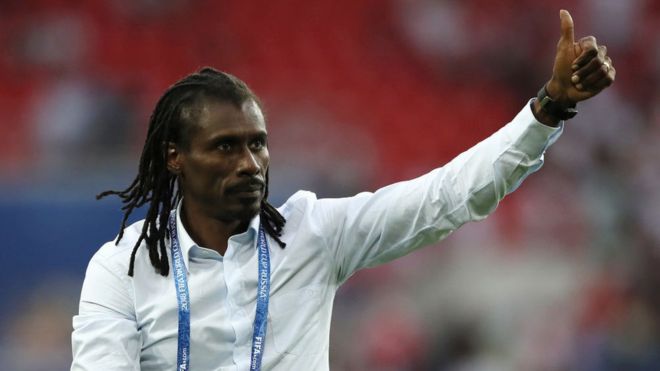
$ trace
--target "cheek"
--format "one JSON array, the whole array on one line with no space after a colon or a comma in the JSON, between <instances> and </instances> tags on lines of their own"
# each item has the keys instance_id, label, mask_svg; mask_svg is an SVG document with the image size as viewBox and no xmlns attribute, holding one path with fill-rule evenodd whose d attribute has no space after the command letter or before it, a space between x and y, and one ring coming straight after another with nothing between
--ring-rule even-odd
<instances>
[{"instance_id":1,"label":"cheek","mask_svg":"<svg viewBox=\"0 0 660 371\"><path fill-rule=\"evenodd\" d=\"M226 182L228 172L227 168L227 164L221 161L208 161L198 161L188 167L185 176L187 176L189 182L195 183L197 187L205 188L209 190L218 188L219 187L223 187Z\"/></svg>"},{"instance_id":2,"label":"cheek","mask_svg":"<svg viewBox=\"0 0 660 371\"><path fill-rule=\"evenodd\" d=\"M268 149L264 149L260 155L259 154L259 159L262 169L264 169L264 171L267 171L269 166L269 154Z\"/></svg>"}]
</instances>

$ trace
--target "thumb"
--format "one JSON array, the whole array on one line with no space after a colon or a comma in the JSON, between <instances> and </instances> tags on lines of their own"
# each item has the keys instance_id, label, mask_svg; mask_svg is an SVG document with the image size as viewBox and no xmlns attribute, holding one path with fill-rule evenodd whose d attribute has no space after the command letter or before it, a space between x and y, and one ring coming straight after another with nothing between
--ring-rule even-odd
<instances>
[{"instance_id":1,"label":"thumb","mask_svg":"<svg viewBox=\"0 0 660 371\"><path fill-rule=\"evenodd\" d=\"M562 9L560 12L561 30L561 34L560 43L569 43L571 46L574 42L574 26L572 18L570 14L567 10Z\"/></svg>"}]
</instances>

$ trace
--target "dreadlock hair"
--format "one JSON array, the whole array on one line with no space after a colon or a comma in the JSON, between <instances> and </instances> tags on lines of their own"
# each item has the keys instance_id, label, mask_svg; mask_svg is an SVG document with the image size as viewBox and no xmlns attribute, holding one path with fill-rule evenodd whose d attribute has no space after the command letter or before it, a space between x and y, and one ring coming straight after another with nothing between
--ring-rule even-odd
<instances>
[{"instance_id":1,"label":"dreadlock hair","mask_svg":"<svg viewBox=\"0 0 660 371\"><path fill-rule=\"evenodd\" d=\"M186 113L190 107L205 97L210 97L231 103L240 108L245 101L252 100L261 107L257 97L244 82L234 76L209 67L205 67L170 86L159 100L150 118L147 135L139 163L138 173L132 183L123 191L108 190L97 195L97 200L110 195L117 195L123 203L122 210L124 214L115 244L119 243L123 235L127 220L134 210L148 203L148 208L140 236L135 244L131 254L128 275L133 277L135 257L141 242L146 241L151 265L163 276L169 276L169 264L166 251L166 239L170 238L167 226L168 215L183 195L177 184L177 177L168 170L166 156L165 145L169 141L188 149L191 126ZM268 191L268 172L266 172L266 183L265 192L260 207L260 219L265 230L283 249L286 245L280 239L285 222L284 217L267 201Z\"/></svg>"}]
</instances>

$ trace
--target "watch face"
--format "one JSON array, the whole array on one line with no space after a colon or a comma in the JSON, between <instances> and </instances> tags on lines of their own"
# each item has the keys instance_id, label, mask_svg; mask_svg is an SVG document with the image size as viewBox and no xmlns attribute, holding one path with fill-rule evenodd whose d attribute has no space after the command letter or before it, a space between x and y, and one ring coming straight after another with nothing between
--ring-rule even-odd
<instances>
[{"instance_id":1,"label":"watch face","mask_svg":"<svg viewBox=\"0 0 660 371\"><path fill-rule=\"evenodd\" d=\"M548 104L553 102L551 98L547 96L545 96L541 99L540 104L541 108L543 108Z\"/></svg>"}]
</instances>

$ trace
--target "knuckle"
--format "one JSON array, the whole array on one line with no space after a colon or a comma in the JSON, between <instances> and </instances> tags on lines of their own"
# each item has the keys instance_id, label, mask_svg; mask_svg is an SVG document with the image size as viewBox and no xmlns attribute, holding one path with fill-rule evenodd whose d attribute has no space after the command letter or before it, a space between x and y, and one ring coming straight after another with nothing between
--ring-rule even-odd
<instances>
[{"instance_id":1,"label":"knuckle","mask_svg":"<svg viewBox=\"0 0 660 371\"><path fill-rule=\"evenodd\" d=\"M598 50L595 48L590 48L586 47L584 48L583 49L583 57L585 58L592 59L598 55Z\"/></svg>"},{"instance_id":2,"label":"knuckle","mask_svg":"<svg viewBox=\"0 0 660 371\"><path fill-rule=\"evenodd\" d=\"M580 44L581 44L586 47L594 48L595 49L597 44L596 43L596 38L592 36L588 36L580 39Z\"/></svg>"}]
</instances>

